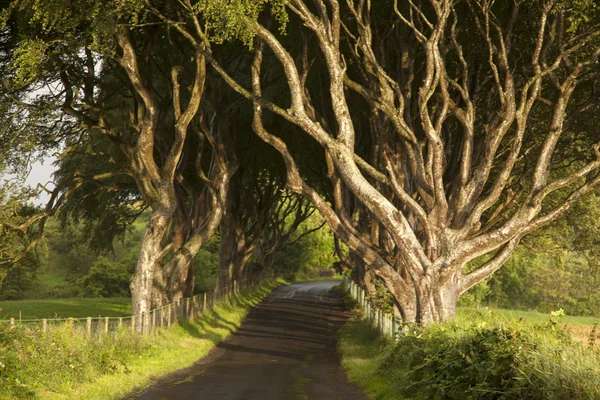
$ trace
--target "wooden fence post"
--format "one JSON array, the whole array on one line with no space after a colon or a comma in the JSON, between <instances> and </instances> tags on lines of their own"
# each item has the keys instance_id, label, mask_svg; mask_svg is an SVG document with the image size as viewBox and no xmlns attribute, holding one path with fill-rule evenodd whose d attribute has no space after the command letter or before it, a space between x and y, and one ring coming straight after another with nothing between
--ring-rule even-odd
<instances>
[{"instance_id":1,"label":"wooden fence post","mask_svg":"<svg viewBox=\"0 0 600 400\"><path fill-rule=\"evenodd\" d=\"M109 317L105 317L104 324L104 332L107 333L108 333L109 329Z\"/></svg>"},{"instance_id":2,"label":"wooden fence post","mask_svg":"<svg viewBox=\"0 0 600 400\"><path fill-rule=\"evenodd\" d=\"M152 310L152 320L151 331L155 331L154 330L156 326L156 310Z\"/></svg>"},{"instance_id":3,"label":"wooden fence post","mask_svg":"<svg viewBox=\"0 0 600 400\"><path fill-rule=\"evenodd\" d=\"M203 313L207 312L206 311L207 299L207 294L208 293L204 292L203 297Z\"/></svg>"},{"instance_id":4,"label":"wooden fence post","mask_svg":"<svg viewBox=\"0 0 600 400\"><path fill-rule=\"evenodd\" d=\"M170 327L171 321L171 303L169 303L167 307L167 327Z\"/></svg>"},{"instance_id":5,"label":"wooden fence post","mask_svg":"<svg viewBox=\"0 0 600 400\"><path fill-rule=\"evenodd\" d=\"M15 326L15 318L10 318L10 324L11 328Z\"/></svg>"},{"instance_id":6,"label":"wooden fence post","mask_svg":"<svg viewBox=\"0 0 600 400\"><path fill-rule=\"evenodd\" d=\"M121 329L123 325L123 318L121 317L119 317L118 328Z\"/></svg>"},{"instance_id":7,"label":"wooden fence post","mask_svg":"<svg viewBox=\"0 0 600 400\"><path fill-rule=\"evenodd\" d=\"M131 324L130 328L131 332L134 332L135 331L135 327L136 317L134 316L132 316L131 320Z\"/></svg>"},{"instance_id":8,"label":"wooden fence post","mask_svg":"<svg viewBox=\"0 0 600 400\"><path fill-rule=\"evenodd\" d=\"M88 337L91 337L91 333L92 319L91 317L87 317L86 324L86 330Z\"/></svg>"},{"instance_id":9,"label":"wooden fence post","mask_svg":"<svg viewBox=\"0 0 600 400\"><path fill-rule=\"evenodd\" d=\"M43 319L42 322L42 332L45 333L47 332L47 319Z\"/></svg>"}]
</instances>

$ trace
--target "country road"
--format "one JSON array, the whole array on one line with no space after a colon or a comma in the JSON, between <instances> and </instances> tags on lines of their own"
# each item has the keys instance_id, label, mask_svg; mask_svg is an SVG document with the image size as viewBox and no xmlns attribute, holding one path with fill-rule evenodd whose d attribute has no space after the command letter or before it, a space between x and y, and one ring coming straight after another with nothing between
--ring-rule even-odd
<instances>
[{"instance_id":1,"label":"country road","mask_svg":"<svg viewBox=\"0 0 600 400\"><path fill-rule=\"evenodd\" d=\"M206 400L210 399L229 400L293 400L297 399L324 400L361 400L366 398L357 387L349 382L340 366L336 348L335 332L351 314L344 309L341 297L329 290L340 281L320 281L294 284L277 288L260 304L252 309L240 328L217 346L204 358L191 367L155 381L153 385L142 392L132 393L127 399L154 400L173 399L184 400L191 399Z\"/></svg>"}]
</instances>

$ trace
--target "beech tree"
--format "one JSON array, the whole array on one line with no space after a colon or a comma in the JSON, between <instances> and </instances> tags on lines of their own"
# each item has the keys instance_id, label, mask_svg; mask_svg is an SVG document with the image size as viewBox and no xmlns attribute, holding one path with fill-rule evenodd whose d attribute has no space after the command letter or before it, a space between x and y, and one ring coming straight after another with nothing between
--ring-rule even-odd
<instances>
[{"instance_id":1,"label":"beech tree","mask_svg":"<svg viewBox=\"0 0 600 400\"><path fill-rule=\"evenodd\" d=\"M5 81L5 90L15 93L32 92L45 88L45 93L34 95L26 106L33 110L51 108L67 122L55 131L55 140L65 143L67 155L91 132L107 137L120 152L119 159L126 161L107 171L89 175L84 168L73 170L54 192L48 208L55 211L70 194L90 182L109 187L115 183L114 178L122 175L132 179L142 200L153 211L143 235L139 258L131 284L133 314L140 315L168 300L176 300L194 289L190 274L193 257L216 231L223 213L229 180L236 167L227 157L224 144L228 139L213 121L214 111L201 106L206 84L205 60L199 48L167 55L159 48L166 43L173 50L186 43L170 42L168 30L149 20L144 21L145 29L132 29L143 17L141 3L134 1L100 3L94 0L75 2L14 1L8 9L15 19L24 19L28 25L16 34L22 38L9 59L10 74ZM143 319L138 318L139 330Z\"/></svg>"},{"instance_id":2,"label":"beech tree","mask_svg":"<svg viewBox=\"0 0 600 400\"><path fill-rule=\"evenodd\" d=\"M255 34L251 89L243 85L210 55L209 39L203 30L188 29L164 18L207 56L208 61L234 89L254 103L254 131L283 155L287 166L287 188L307 197L326 219L337 236L384 282L394 299L396 312L405 320L425 324L454 316L458 296L499 269L517 246L522 237L558 218L575 202L595 188L600 180L600 155L593 132L578 132L575 124L597 100L586 88L597 86L600 31L595 4L589 0L570 4L553 0L496 2L439 0L384 3L368 1L294 0L276 3L290 12L290 26L296 38L306 37L306 51L292 54L287 40L238 3L220 4L220 9L182 5L192 21L208 17L217 27L226 15L237 17L222 29L236 35ZM314 138L325 150L335 191L332 206L300 176L295 159L285 143L263 124L264 112L276 114ZM266 57L276 57L287 78L290 104L277 104L262 94L266 74L261 67ZM343 191L349 191L376 223L378 234L371 235L348 219L343 206ZM313 61L321 60L328 76L329 92L317 101L308 85ZM364 133L359 128L372 132L369 157L357 153L357 138ZM585 141L587 150L576 155L562 150L576 137ZM368 106L371 124L363 124L354 112L358 103ZM487 260L475 269L469 268L469 262L487 256Z\"/></svg>"},{"instance_id":3,"label":"beech tree","mask_svg":"<svg viewBox=\"0 0 600 400\"><path fill-rule=\"evenodd\" d=\"M162 270L174 282L183 282L185 267L221 216L231 172L225 139L200 107L208 63L232 89L248 99L253 107L252 127L257 136L277 150L286 164L286 189L307 198L351 251L353 263L381 280L392 295L396 313L407 321L425 324L453 317L459 296L502 266L525 235L551 222L598 185L600 160L596 130L578 122L596 112L600 29L595 1L525 0L417 0L382 2L347 0L173 1L137 0L115 2L109 13L99 11L99 2L88 0L92 25L108 41L106 56L120 72L132 96L128 106L133 110L124 147L131 162L131 175L154 213L148 227L132 287L136 314L149 308L157 263L173 249L171 261ZM178 210L176 179L190 135L196 126L212 148L217 168L202 176L213 212L204 214L210 223L194 225L211 230L186 229L183 238L166 244L171 220ZM94 54L77 47L56 60L78 60L65 67L62 61L54 65L61 82L62 109L78 121L119 140L92 88L95 81ZM138 42L165 34L173 47L187 52L172 69L168 86L171 128L160 130L158 106L164 87L154 87L153 70L140 68L140 60L147 60L152 49ZM319 144L325 156L331 197L301 173L299 154L289 149L299 139L277 132L279 126L295 128ZM236 38L249 46L253 61L246 74L215 55L218 43ZM47 39L26 42L31 50L17 56L17 78L28 80L38 76L27 72L38 54L64 49ZM81 24L62 24L60 14L43 2L21 0L45 11L36 13L46 34L55 28L77 36ZM273 87L277 75L283 74L287 95L274 96ZM188 195L204 205L208 199L192 190ZM190 220L182 216L180 227Z\"/></svg>"}]
</instances>

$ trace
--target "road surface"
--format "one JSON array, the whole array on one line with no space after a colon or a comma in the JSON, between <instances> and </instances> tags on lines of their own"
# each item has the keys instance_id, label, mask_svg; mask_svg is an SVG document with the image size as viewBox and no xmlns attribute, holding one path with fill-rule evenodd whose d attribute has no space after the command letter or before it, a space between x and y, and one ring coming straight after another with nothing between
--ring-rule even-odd
<instances>
[{"instance_id":1,"label":"road surface","mask_svg":"<svg viewBox=\"0 0 600 400\"><path fill-rule=\"evenodd\" d=\"M252 309L238 330L218 345L205 357L189 368L174 373L158 380L143 392L134 393L127 399L152 400L174 399L181 400L193 399L204 400L214 399L225 400L294 400L299 399L322 400L362 400L366 398L357 387L349 382L340 366L336 348L335 332L351 314L344 309L340 296L329 291L340 281L321 281L294 284L277 288L260 304Z\"/></svg>"}]
</instances>

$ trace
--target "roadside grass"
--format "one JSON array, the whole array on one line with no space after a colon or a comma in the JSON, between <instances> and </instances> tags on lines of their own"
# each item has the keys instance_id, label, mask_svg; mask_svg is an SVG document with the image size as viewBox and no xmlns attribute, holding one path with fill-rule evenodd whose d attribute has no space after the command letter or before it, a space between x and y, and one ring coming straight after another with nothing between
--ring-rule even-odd
<instances>
[{"instance_id":1,"label":"roadside grass","mask_svg":"<svg viewBox=\"0 0 600 400\"><path fill-rule=\"evenodd\" d=\"M358 317L347 322L338 332L338 351L341 356L341 363L351 381L355 382L370 398L380 400L425 399L439 398L460 400L465 399L515 398L530 399L600 399L600 343L594 344L592 340L577 342L573 341L573 328L585 326L586 332L596 333L592 326L595 320L584 318L562 318L539 313L515 312L511 310L460 309L456 321L424 327L412 326L395 342L382 337L370 324ZM357 305L352 299L346 296L348 306Z\"/></svg>"},{"instance_id":2,"label":"roadside grass","mask_svg":"<svg viewBox=\"0 0 600 400\"><path fill-rule=\"evenodd\" d=\"M21 314L21 319L65 318L72 317L74 318L95 317L101 316L104 317L121 317L131 315L131 300L128 298L72 298L68 299L28 300L0 301L0 320L13 318L18 319Z\"/></svg>"},{"instance_id":3,"label":"roadside grass","mask_svg":"<svg viewBox=\"0 0 600 400\"><path fill-rule=\"evenodd\" d=\"M104 336L92 341L82 336L72 334L68 326L51 330L47 335L20 337L14 348L7 348L0 329L0 360L5 366L0 377L0 387L4 386L6 390L0 391L0 399L32 398L37 399L92 399L97 400L122 399L133 391L151 384L155 378L189 366L205 355L218 343L238 328L251 306L256 305L276 287L286 283L282 280L274 280L265 283L254 291L247 291L216 307L214 311L189 322L182 321L169 328L148 336L132 335L126 331ZM14 330L3 334L14 334Z\"/></svg>"},{"instance_id":4,"label":"roadside grass","mask_svg":"<svg viewBox=\"0 0 600 400\"><path fill-rule=\"evenodd\" d=\"M405 400L399 397L395 382L390 382L388 378L382 374L378 373L378 367L386 358L393 347L391 341L385 337L370 323L362 319L360 314L347 321L338 331L337 350L341 357L341 366L346 372L349 380L357 384L360 388L370 399L385 400ZM357 313L361 312L358 304L340 284L331 290L342 295L346 308L352 310Z\"/></svg>"},{"instance_id":5,"label":"roadside grass","mask_svg":"<svg viewBox=\"0 0 600 400\"><path fill-rule=\"evenodd\" d=\"M346 372L349 380L357 384L363 392L367 394L370 399L385 400L401 400L404 398L399 396L399 392L396 381L390 381L387 375L379 373L378 368L386 359L392 347L390 341L385 338L370 324L359 317L355 317L346 323L338 332L338 351L341 356L341 365Z\"/></svg>"}]
</instances>

